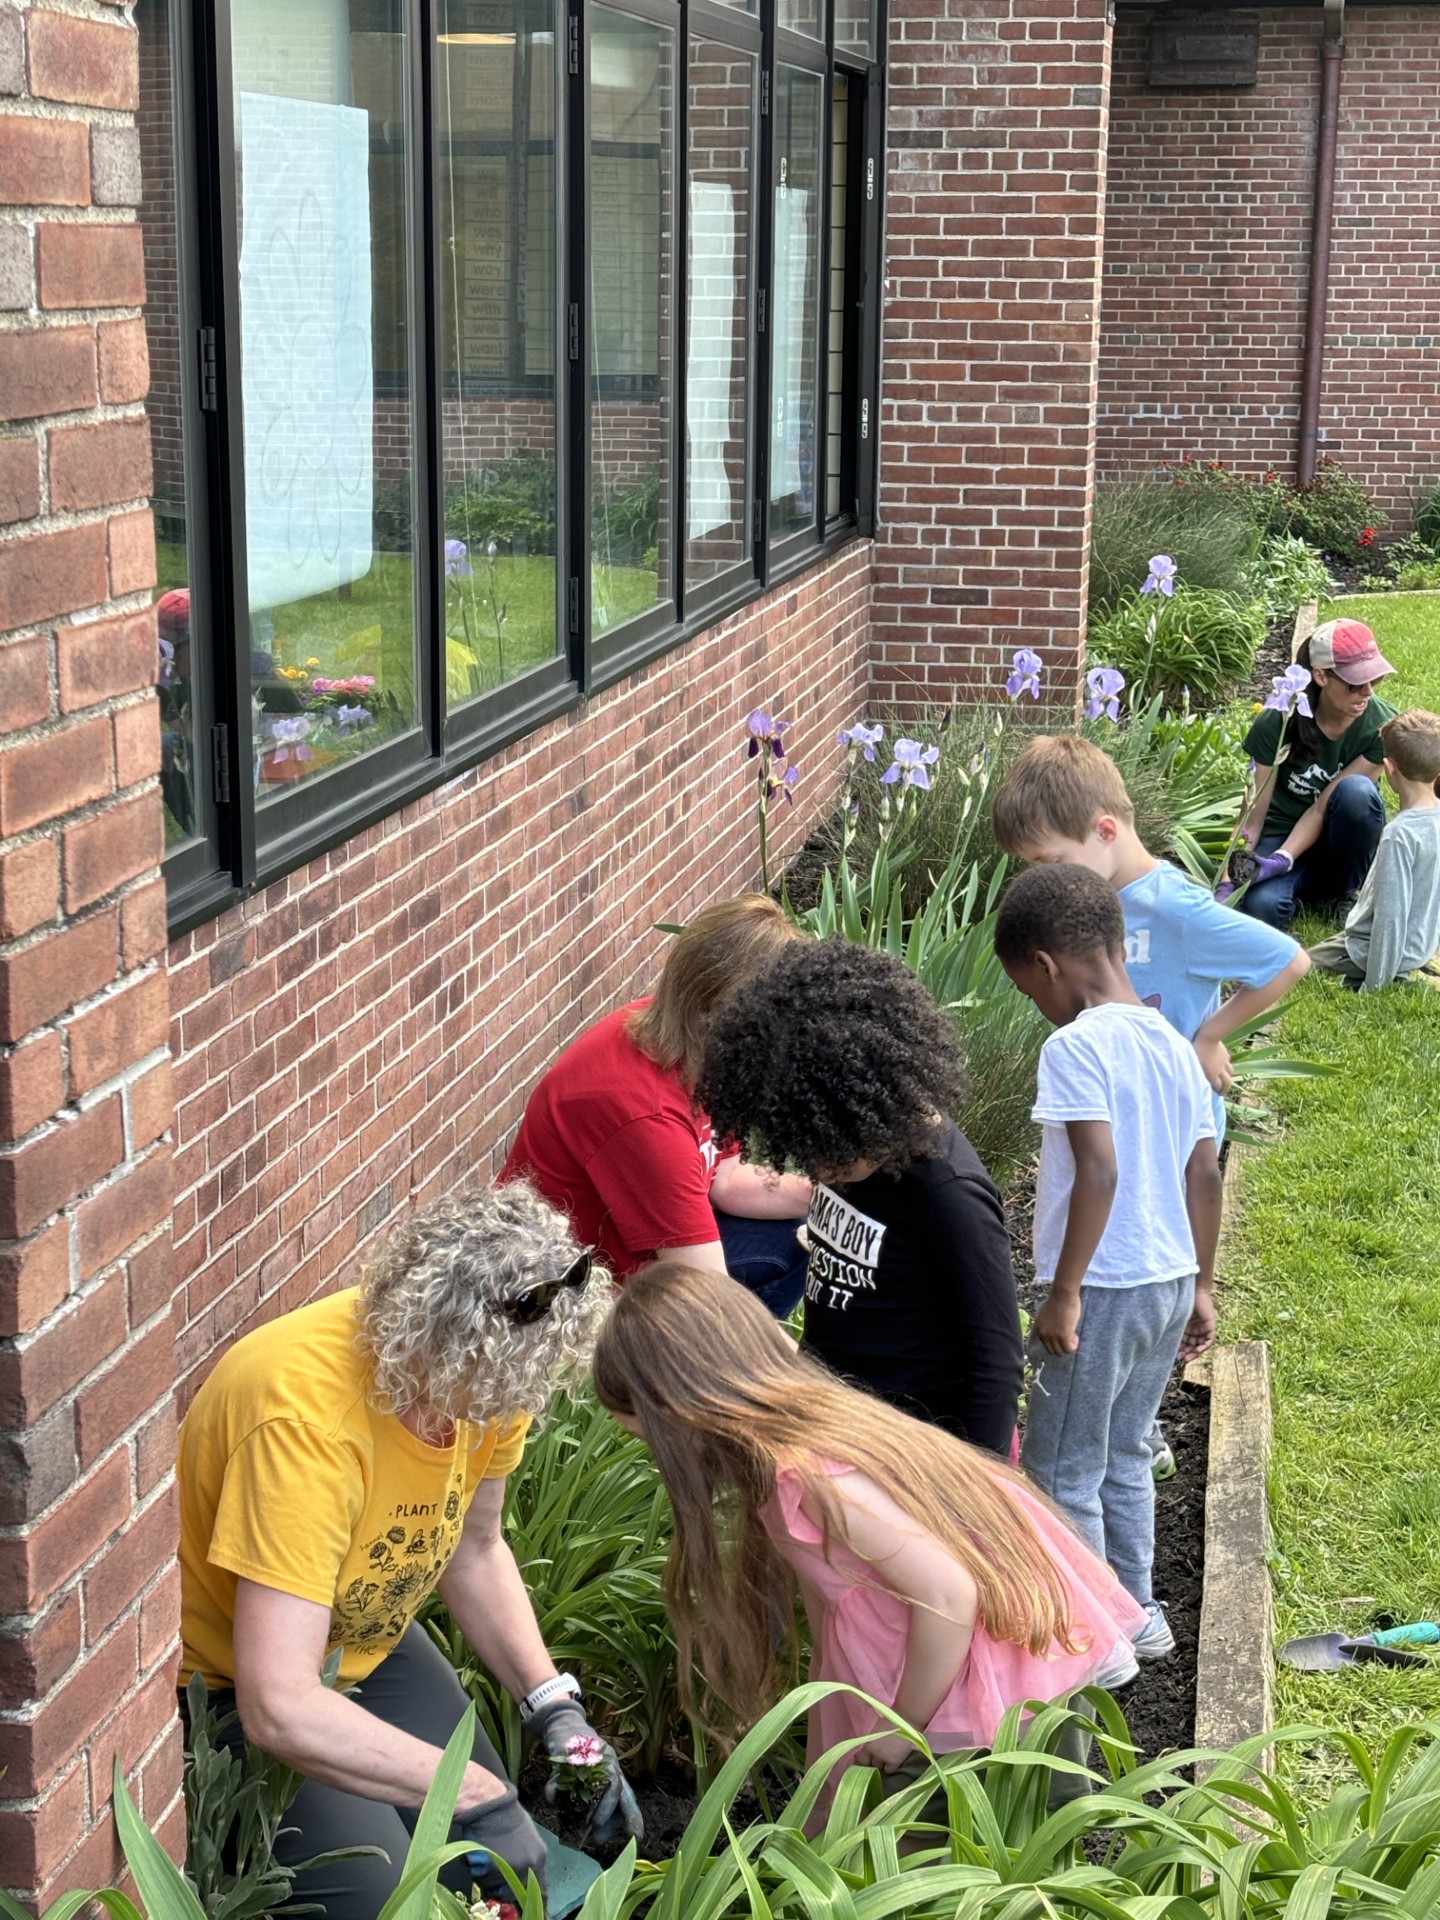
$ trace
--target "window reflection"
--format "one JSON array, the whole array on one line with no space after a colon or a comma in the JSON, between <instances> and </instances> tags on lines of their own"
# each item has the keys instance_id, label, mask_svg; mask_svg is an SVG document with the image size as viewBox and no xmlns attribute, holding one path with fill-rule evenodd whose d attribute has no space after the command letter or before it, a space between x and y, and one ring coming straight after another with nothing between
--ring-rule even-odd
<instances>
[{"instance_id":1,"label":"window reflection","mask_svg":"<svg viewBox=\"0 0 1440 1920\"><path fill-rule=\"evenodd\" d=\"M673 31L598 5L591 16L591 139L589 177L591 234L592 520L591 586L592 632L603 632L671 595L670 517L672 190L676 37Z\"/></svg>"},{"instance_id":2,"label":"window reflection","mask_svg":"<svg viewBox=\"0 0 1440 1920\"><path fill-rule=\"evenodd\" d=\"M239 283L255 792L265 798L387 741L414 724L417 715L414 592L412 379L407 290L410 272L407 48L402 0L234 0L230 8L240 221Z\"/></svg>"},{"instance_id":3,"label":"window reflection","mask_svg":"<svg viewBox=\"0 0 1440 1920\"><path fill-rule=\"evenodd\" d=\"M776 73L776 154L770 458L771 538L782 537L814 523L815 516L816 380L818 350L822 79L817 75L781 66Z\"/></svg>"},{"instance_id":4,"label":"window reflection","mask_svg":"<svg viewBox=\"0 0 1440 1920\"><path fill-rule=\"evenodd\" d=\"M552 0L443 0L439 8L437 106L440 140L446 694L451 704L470 698L553 656L557 643L554 276L554 162L555 38Z\"/></svg>"}]
</instances>

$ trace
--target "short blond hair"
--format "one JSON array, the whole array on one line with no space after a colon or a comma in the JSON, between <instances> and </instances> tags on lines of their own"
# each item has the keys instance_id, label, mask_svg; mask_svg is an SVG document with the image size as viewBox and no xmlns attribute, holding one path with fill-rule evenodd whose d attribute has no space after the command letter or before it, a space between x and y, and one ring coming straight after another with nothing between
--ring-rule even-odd
<instances>
[{"instance_id":1,"label":"short blond hair","mask_svg":"<svg viewBox=\"0 0 1440 1920\"><path fill-rule=\"evenodd\" d=\"M1424 709L1413 709L1395 715L1380 728L1380 738L1385 754L1402 776L1413 780L1440 779L1440 716Z\"/></svg>"},{"instance_id":2,"label":"short blond hair","mask_svg":"<svg viewBox=\"0 0 1440 1920\"><path fill-rule=\"evenodd\" d=\"M1008 854L1018 855L1047 833L1078 842L1086 840L1098 815L1107 814L1133 827L1134 809L1117 766L1101 749L1077 735L1037 736L1028 742L994 796L992 804L992 832L998 846Z\"/></svg>"},{"instance_id":3,"label":"short blond hair","mask_svg":"<svg viewBox=\"0 0 1440 1920\"><path fill-rule=\"evenodd\" d=\"M674 941L650 1003L630 1017L628 1033L636 1046L662 1068L678 1072L687 1087L693 1088L699 1078L712 1015L728 996L760 974L785 944L804 935L781 907L765 894L752 893L710 904L699 912Z\"/></svg>"}]
</instances>

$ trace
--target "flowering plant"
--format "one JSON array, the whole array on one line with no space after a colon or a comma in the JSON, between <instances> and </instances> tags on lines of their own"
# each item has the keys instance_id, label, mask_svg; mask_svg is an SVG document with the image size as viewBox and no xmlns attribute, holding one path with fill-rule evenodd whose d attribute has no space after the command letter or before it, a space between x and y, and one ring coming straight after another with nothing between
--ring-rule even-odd
<instances>
[{"instance_id":1,"label":"flowering plant","mask_svg":"<svg viewBox=\"0 0 1440 1920\"><path fill-rule=\"evenodd\" d=\"M800 777L798 769L788 763L784 737L792 725L789 721L758 707L747 716L745 724L749 737L744 756L757 761L757 825L763 890L768 894L770 890L768 855L768 818L770 809L777 798L783 798L787 805L793 805L793 790Z\"/></svg>"},{"instance_id":2,"label":"flowering plant","mask_svg":"<svg viewBox=\"0 0 1440 1920\"><path fill-rule=\"evenodd\" d=\"M554 1763L553 1778L556 1788L581 1798L591 1798L602 1790L606 1782L607 1764L604 1743L592 1733L574 1735L566 1742L562 1758Z\"/></svg>"},{"instance_id":3,"label":"flowering plant","mask_svg":"<svg viewBox=\"0 0 1440 1920\"><path fill-rule=\"evenodd\" d=\"M1040 693L1040 677L1043 670L1043 660L1039 654L1028 648L1021 648L1015 652L1012 662L1012 670L1005 683L1005 691L1012 701L1027 691L1032 698L1038 700Z\"/></svg>"},{"instance_id":4,"label":"flowering plant","mask_svg":"<svg viewBox=\"0 0 1440 1920\"><path fill-rule=\"evenodd\" d=\"M519 1911L512 1903L480 1898L469 1905L470 1920L520 1920Z\"/></svg>"},{"instance_id":5,"label":"flowering plant","mask_svg":"<svg viewBox=\"0 0 1440 1920\"><path fill-rule=\"evenodd\" d=\"M1085 708L1086 717L1095 720L1103 715L1113 722L1119 722L1119 695L1126 686L1125 676L1117 669L1104 666L1090 669L1085 677L1090 696Z\"/></svg>"}]
</instances>

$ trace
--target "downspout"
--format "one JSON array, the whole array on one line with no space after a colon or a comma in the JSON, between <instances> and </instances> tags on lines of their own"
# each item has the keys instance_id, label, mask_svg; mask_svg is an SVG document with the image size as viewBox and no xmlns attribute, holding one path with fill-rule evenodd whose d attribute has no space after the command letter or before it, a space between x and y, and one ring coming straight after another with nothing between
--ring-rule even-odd
<instances>
[{"instance_id":1,"label":"downspout","mask_svg":"<svg viewBox=\"0 0 1440 1920\"><path fill-rule=\"evenodd\" d=\"M1312 482L1317 467L1321 395L1326 331L1342 61L1344 49L1344 0L1324 0L1324 25L1321 49L1321 96L1317 146L1308 305L1296 463L1298 484L1304 487Z\"/></svg>"}]
</instances>

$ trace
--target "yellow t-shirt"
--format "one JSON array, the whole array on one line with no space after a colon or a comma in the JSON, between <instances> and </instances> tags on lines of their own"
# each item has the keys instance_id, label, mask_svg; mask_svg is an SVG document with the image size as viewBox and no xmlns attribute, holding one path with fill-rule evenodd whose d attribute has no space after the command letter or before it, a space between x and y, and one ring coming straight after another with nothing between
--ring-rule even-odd
<instances>
[{"instance_id":1,"label":"yellow t-shirt","mask_svg":"<svg viewBox=\"0 0 1440 1920\"><path fill-rule=\"evenodd\" d=\"M237 1575L332 1609L328 1649L341 1648L340 1683L362 1680L395 1645L444 1570L457 1544L467 1510L480 1481L506 1476L521 1459L528 1416L482 1426L461 1422L450 1447L429 1445L367 1399L369 1371L357 1348L356 1290L350 1288L288 1314L250 1333L224 1355L198 1394L181 1428L178 1470L181 1503L182 1685L197 1669L211 1688L234 1685L232 1631Z\"/></svg>"}]
</instances>

